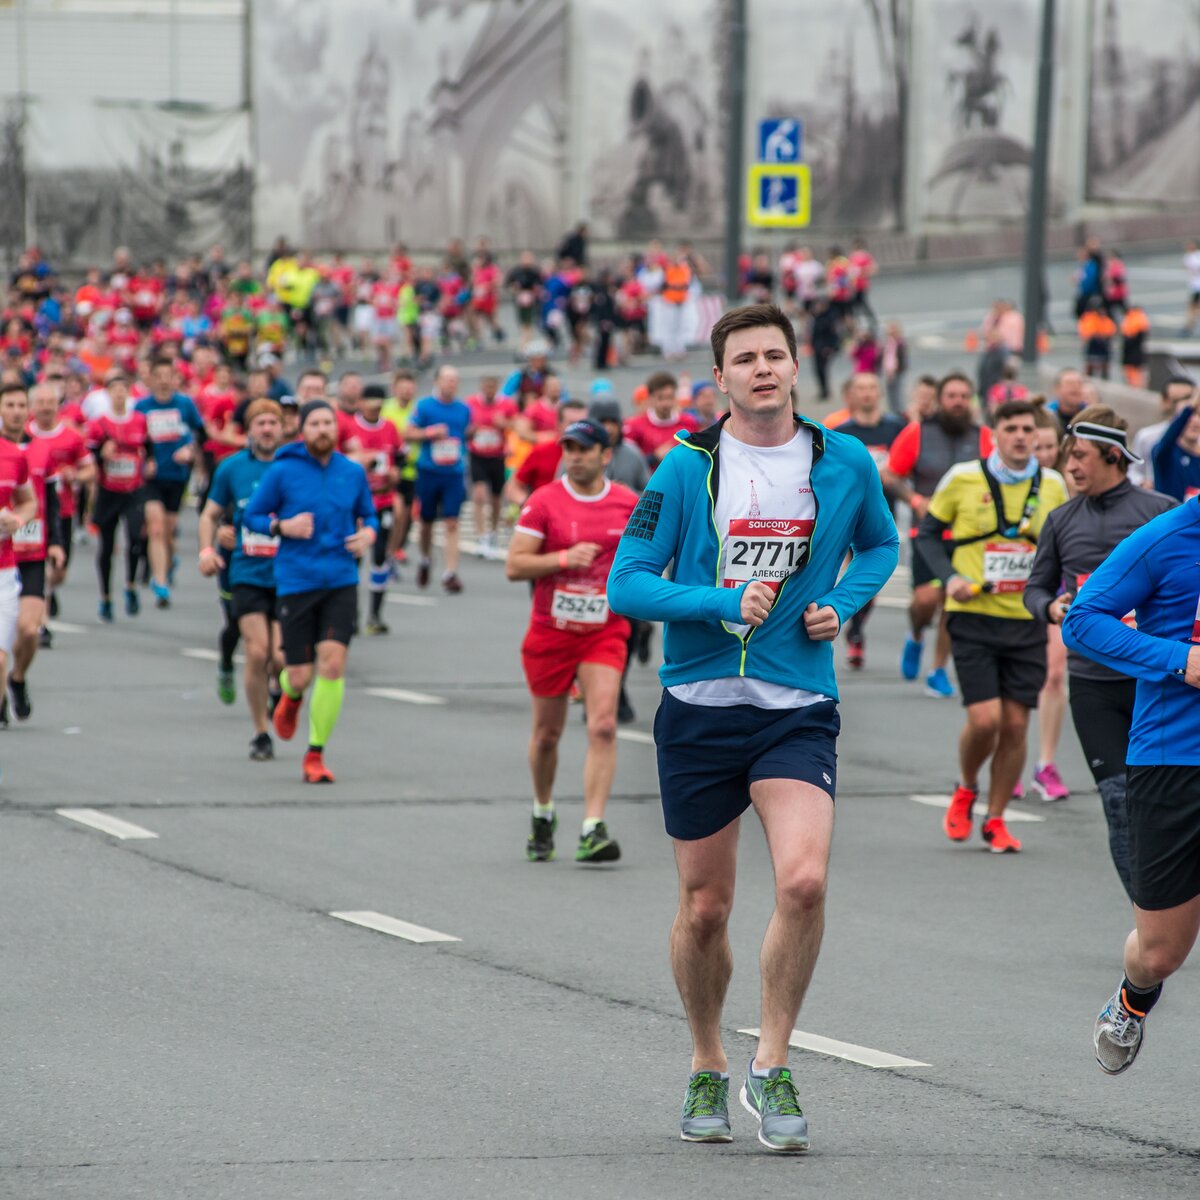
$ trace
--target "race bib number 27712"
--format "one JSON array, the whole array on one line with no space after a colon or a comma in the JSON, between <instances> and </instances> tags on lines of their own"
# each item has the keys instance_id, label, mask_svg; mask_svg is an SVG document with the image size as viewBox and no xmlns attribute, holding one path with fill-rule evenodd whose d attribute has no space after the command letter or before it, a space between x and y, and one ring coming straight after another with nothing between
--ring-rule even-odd
<instances>
[{"instance_id":1,"label":"race bib number 27712","mask_svg":"<svg viewBox=\"0 0 1200 1200\"><path fill-rule=\"evenodd\" d=\"M753 579L762 582L777 591L787 577L803 565L807 557L814 521L809 519L750 519L731 519L725 546L725 567L723 587L737 588Z\"/></svg>"}]
</instances>

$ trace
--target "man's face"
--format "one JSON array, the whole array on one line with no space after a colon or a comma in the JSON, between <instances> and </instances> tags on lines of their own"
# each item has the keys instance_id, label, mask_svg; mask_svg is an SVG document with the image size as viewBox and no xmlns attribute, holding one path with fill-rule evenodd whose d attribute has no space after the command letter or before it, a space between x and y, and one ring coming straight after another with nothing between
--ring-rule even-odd
<instances>
[{"instance_id":1,"label":"man's face","mask_svg":"<svg viewBox=\"0 0 1200 1200\"><path fill-rule=\"evenodd\" d=\"M676 402L676 389L674 385L664 385L651 393L649 400L655 415L662 419L668 419L674 410Z\"/></svg>"},{"instance_id":2,"label":"man's face","mask_svg":"<svg viewBox=\"0 0 1200 1200\"><path fill-rule=\"evenodd\" d=\"M437 387L438 393L442 399L449 400L456 397L459 384L459 374L454 368L444 367L439 370L437 378Z\"/></svg>"},{"instance_id":3,"label":"man's face","mask_svg":"<svg viewBox=\"0 0 1200 1200\"><path fill-rule=\"evenodd\" d=\"M406 406L412 402L416 394L416 385L414 380L405 378L396 382L394 389L394 394L396 398L402 405Z\"/></svg>"},{"instance_id":4,"label":"man's face","mask_svg":"<svg viewBox=\"0 0 1200 1200\"><path fill-rule=\"evenodd\" d=\"M609 437L611 443L615 446L619 442L621 434L621 426L620 422L616 420L607 419L601 422Z\"/></svg>"},{"instance_id":5,"label":"man's face","mask_svg":"<svg viewBox=\"0 0 1200 1200\"><path fill-rule=\"evenodd\" d=\"M873 413L878 409L881 397L879 381L874 375L859 373L854 377L848 398L850 407L862 412Z\"/></svg>"},{"instance_id":6,"label":"man's face","mask_svg":"<svg viewBox=\"0 0 1200 1200\"><path fill-rule=\"evenodd\" d=\"M782 330L771 325L733 331L726 340L722 368L714 368L714 375L719 389L729 397L731 408L747 414L766 414L775 413L791 407L791 391L796 381L799 366L792 357Z\"/></svg>"},{"instance_id":7,"label":"man's face","mask_svg":"<svg viewBox=\"0 0 1200 1200\"><path fill-rule=\"evenodd\" d=\"M970 415L973 396L973 390L969 384L960 380L951 380L943 387L940 399L940 409L951 417L964 417Z\"/></svg>"},{"instance_id":8,"label":"man's face","mask_svg":"<svg viewBox=\"0 0 1200 1200\"><path fill-rule=\"evenodd\" d=\"M282 425L280 419L271 413L260 413L251 422L248 431L248 435L261 454L266 455L273 454L280 442L282 435Z\"/></svg>"},{"instance_id":9,"label":"man's face","mask_svg":"<svg viewBox=\"0 0 1200 1200\"><path fill-rule=\"evenodd\" d=\"M337 427L335 416L331 409L321 409L309 415L302 428L302 434L305 446L311 455L320 458L329 456L336 447Z\"/></svg>"},{"instance_id":10,"label":"man's face","mask_svg":"<svg viewBox=\"0 0 1200 1200\"><path fill-rule=\"evenodd\" d=\"M36 389L31 399L31 412L39 427L45 430L51 429L56 422L58 411L58 392L56 387L42 385Z\"/></svg>"},{"instance_id":11,"label":"man's face","mask_svg":"<svg viewBox=\"0 0 1200 1200\"><path fill-rule=\"evenodd\" d=\"M1078 372L1070 371L1064 374L1060 380L1057 389L1057 398L1059 402L1059 411L1066 415L1073 415L1085 406L1085 397L1083 387L1083 378Z\"/></svg>"},{"instance_id":12,"label":"man's face","mask_svg":"<svg viewBox=\"0 0 1200 1200\"><path fill-rule=\"evenodd\" d=\"M117 411L123 411L128 400L129 392L128 385L124 378L110 380L106 385L110 400Z\"/></svg>"},{"instance_id":13,"label":"man's face","mask_svg":"<svg viewBox=\"0 0 1200 1200\"><path fill-rule=\"evenodd\" d=\"M19 441L27 424L29 413L29 403L27 394L22 391L13 391L5 394L0 400L0 422L5 437L14 441Z\"/></svg>"},{"instance_id":14,"label":"man's face","mask_svg":"<svg viewBox=\"0 0 1200 1200\"><path fill-rule=\"evenodd\" d=\"M562 430L574 422L585 419L587 414L586 406L569 404L559 408L557 415L558 428Z\"/></svg>"},{"instance_id":15,"label":"man's face","mask_svg":"<svg viewBox=\"0 0 1200 1200\"><path fill-rule=\"evenodd\" d=\"M497 394L499 386L499 382L497 378L489 376L481 379L481 392L484 398L490 403Z\"/></svg>"},{"instance_id":16,"label":"man's face","mask_svg":"<svg viewBox=\"0 0 1200 1200\"><path fill-rule=\"evenodd\" d=\"M359 413L365 420L373 424L379 420L383 402L380 398L369 398L365 397L360 401L359 408Z\"/></svg>"},{"instance_id":17,"label":"man's face","mask_svg":"<svg viewBox=\"0 0 1200 1200\"><path fill-rule=\"evenodd\" d=\"M344 412L353 413L357 411L362 400L363 386L361 377L356 375L346 375L341 378L338 385L338 405Z\"/></svg>"},{"instance_id":18,"label":"man's face","mask_svg":"<svg viewBox=\"0 0 1200 1200\"><path fill-rule=\"evenodd\" d=\"M693 394L692 406L696 412L706 419L711 420L717 415L717 394L714 388L706 387L700 389Z\"/></svg>"},{"instance_id":19,"label":"man's face","mask_svg":"<svg viewBox=\"0 0 1200 1200\"><path fill-rule=\"evenodd\" d=\"M247 396L252 399L265 398L268 393L268 379L264 374L256 372L249 376L247 382Z\"/></svg>"},{"instance_id":20,"label":"man's face","mask_svg":"<svg viewBox=\"0 0 1200 1200\"><path fill-rule=\"evenodd\" d=\"M164 364L154 367L151 373L151 387L154 394L157 398L162 399L169 397L173 393L175 375L173 367Z\"/></svg>"},{"instance_id":21,"label":"man's face","mask_svg":"<svg viewBox=\"0 0 1200 1200\"><path fill-rule=\"evenodd\" d=\"M1025 466L1032 455L1036 437L1036 425L1032 415L1024 415L1010 418L998 424L995 430L996 444L1002 458L1010 465L1019 469Z\"/></svg>"},{"instance_id":22,"label":"man's face","mask_svg":"<svg viewBox=\"0 0 1200 1200\"><path fill-rule=\"evenodd\" d=\"M1067 453L1066 472L1078 493L1089 496L1097 495L1114 486L1111 476L1113 468L1105 461L1104 456L1108 452L1097 443L1076 438L1072 442Z\"/></svg>"},{"instance_id":23,"label":"man's face","mask_svg":"<svg viewBox=\"0 0 1200 1200\"><path fill-rule=\"evenodd\" d=\"M1163 400L1163 409L1168 421L1175 413L1180 403L1190 399L1194 390L1190 384L1184 383L1172 383L1167 386L1166 394Z\"/></svg>"},{"instance_id":24,"label":"man's face","mask_svg":"<svg viewBox=\"0 0 1200 1200\"><path fill-rule=\"evenodd\" d=\"M562 382L557 376L546 376L543 387L543 395L546 401L552 404L557 404L562 394Z\"/></svg>"},{"instance_id":25,"label":"man's face","mask_svg":"<svg viewBox=\"0 0 1200 1200\"><path fill-rule=\"evenodd\" d=\"M573 441L569 440L562 443L562 459L564 472L571 483L581 487L590 487L603 473L608 462L611 458L611 451L597 445L586 448Z\"/></svg>"},{"instance_id":26,"label":"man's face","mask_svg":"<svg viewBox=\"0 0 1200 1200\"><path fill-rule=\"evenodd\" d=\"M302 377L298 382L296 394L296 399L301 406L314 400L323 399L325 392L325 381L319 376L310 374Z\"/></svg>"},{"instance_id":27,"label":"man's face","mask_svg":"<svg viewBox=\"0 0 1200 1200\"><path fill-rule=\"evenodd\" d=\"M283 405L282 440L287 441L294 441L299 433L300 420L298 407L294 405Z\"/></svg>"}]
</instances>

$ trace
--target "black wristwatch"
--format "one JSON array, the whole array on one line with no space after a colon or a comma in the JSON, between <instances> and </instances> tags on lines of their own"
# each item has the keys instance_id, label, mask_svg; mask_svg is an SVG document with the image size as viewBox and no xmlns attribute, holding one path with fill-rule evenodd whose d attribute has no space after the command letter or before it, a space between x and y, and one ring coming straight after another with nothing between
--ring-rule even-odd
<instances>
[{"instance_id":1,"label":"black wristwatch","mask_svg":"<svg viewBox=\"0 0 1200 1200\"><path fill-rule=\"evenodd\" d=\"M280 536L280 531L281 523L279 519L273 517L270 522L269 529L269 535L273 537Z\"/></svg>"}]
</instances>

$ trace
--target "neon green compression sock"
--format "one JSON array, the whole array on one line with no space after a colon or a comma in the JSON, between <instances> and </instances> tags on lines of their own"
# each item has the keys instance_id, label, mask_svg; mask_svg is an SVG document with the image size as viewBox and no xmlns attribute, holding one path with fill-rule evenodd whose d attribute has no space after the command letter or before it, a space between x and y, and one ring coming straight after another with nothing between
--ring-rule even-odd
<instances>
[{"instance_id":1,"label":"neon green compression sock","mask_svg":"<svg viewBox=\"0 0 1200 1200\"><path fill-rule=\"evenodd\" d=\"M310 720L310 733L309 742L311 748L323 748L331 735L338 719L343 702L345 686L344 679L333 680L317 677L313 686L309 708Z\"/></svg>"},{"instance_id":2,"label":"neon green compression sock","mask_svg":"<svg viewBox=\"0 0 1200 1200\"><path fill-rule=\"evenodd\" d=\"M288 674L286 668L279 673L279 680L282 693L293 700L297 700L301 698L303 693L294 689L290 683L288 678Z\"/></svg>"}]
</instances>

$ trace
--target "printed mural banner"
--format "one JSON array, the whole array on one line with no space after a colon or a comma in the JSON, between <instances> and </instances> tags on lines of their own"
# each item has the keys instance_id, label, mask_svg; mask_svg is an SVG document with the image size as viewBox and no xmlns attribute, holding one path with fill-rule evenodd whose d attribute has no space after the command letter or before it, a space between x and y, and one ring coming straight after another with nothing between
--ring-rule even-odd
<instances>
[{"instance_id":1,"label":"printed mural banner","mask_svg":"<svg viewBox=\"0 0 1200 1200\"><path fill-rule=\"evenodd\" d=\"M221 242L231 257L250 254L253 177L250 167L250 118L244 110L215 110L203 107L75 100L63 95L29 101L25 134L26 204L40 246L51 260L59 262L106 262L115 246L128 246L139 260L204 251Z\"/></svg>"},{"instance_id":2,"label":"printed mural banner","mask_svg":"<svg viewBox=\"0 0 1200 1200\"><path fill-rule=\"evenodd\" d=\"M566 141L566 0L280 0L257 0L254 11L254 95L258 163L256 209L259 237L265 244L281 234L295 244L335 249L380 249L400 240L422 247L443 244L450 235L487 235L498 249L555 244L564 227L563 188Z\"/></svg>"}]
</instances>

